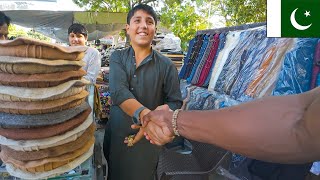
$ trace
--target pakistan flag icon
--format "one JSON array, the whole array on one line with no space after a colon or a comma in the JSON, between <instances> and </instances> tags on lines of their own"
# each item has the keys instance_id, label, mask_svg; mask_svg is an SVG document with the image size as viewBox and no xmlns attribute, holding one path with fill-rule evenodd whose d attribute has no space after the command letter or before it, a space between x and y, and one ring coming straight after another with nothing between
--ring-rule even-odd
<instances>
[{"instance_id":1,"label":"pakistan flag icon","mask_svg":"<svg viewBox=\"0 0 320 180\"><path fill-rule=\"evenodd\" d=\"M320 37L320 0L281 0L281 37Z\"/></svg>"}]
</instances>

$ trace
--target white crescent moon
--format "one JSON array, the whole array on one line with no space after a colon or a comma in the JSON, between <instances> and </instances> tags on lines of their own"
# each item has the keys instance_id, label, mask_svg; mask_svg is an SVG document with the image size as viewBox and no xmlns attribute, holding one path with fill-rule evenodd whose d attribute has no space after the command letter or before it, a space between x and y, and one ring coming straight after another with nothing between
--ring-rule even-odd
<instances>
[{"instance_id":1,"label":"white crescent moon","mask_svg":"<svg viewBox=\"0 0 320 180\"><path fill-rule=\"evenodd\" d=\"M297 29L300 30L305 30L309 28L312 24L311 22L311 24L307 26L303 26L297 23L296 19L295 18L295 14L298 9L297 7L291 14L290 20L292 25Z\"/></svg>"}]
</instances>

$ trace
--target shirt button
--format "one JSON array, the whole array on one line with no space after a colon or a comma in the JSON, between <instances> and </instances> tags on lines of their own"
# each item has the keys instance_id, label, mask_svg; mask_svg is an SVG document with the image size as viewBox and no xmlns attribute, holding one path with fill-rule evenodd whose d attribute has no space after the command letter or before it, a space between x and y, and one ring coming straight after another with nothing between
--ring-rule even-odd
<instances>
[{"instance_id":1,"label":"shirt button","mask_svg":"<svg viewBox=\"0 0 320 180\"><path fill-rule=\"evenodd\" d=\"M131 88L131 91L135 90L133 89L135 88Z\"/></svg>"},{"instance_id":2,"label":"shirt button","mask_svg":"<svg viewBox=\"0 0 320 180\"><path fill-rule=\"evenodd\" d=\"M132 76L135 78L136 78L136 75Z\"/></svg>"}]
</instances>

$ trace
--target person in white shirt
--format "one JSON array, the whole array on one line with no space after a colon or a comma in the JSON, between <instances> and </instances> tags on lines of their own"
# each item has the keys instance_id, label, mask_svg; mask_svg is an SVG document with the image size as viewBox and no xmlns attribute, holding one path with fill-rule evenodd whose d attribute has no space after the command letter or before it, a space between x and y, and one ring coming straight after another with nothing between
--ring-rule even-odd
<instances>
[{"instance_id":1,"label":"person in white shirt","mask_svg":"<svg viewBox=\"0 0 320 180\"><path fill-rule=\"evenodd\" d=\"M88 80L93 84L95 84L101 65L101 56L98 50L92 47L87 47L89 48L85 51L85 55L83 59L83 60L86 64L83 68L87 73L87 75L83 77ZM82 25L77 23L71 25L68 29L68 34L69 42L71 46L85 46L86 43L88 38L88 32L86 28Z\"/></svg>"}]
</instances>

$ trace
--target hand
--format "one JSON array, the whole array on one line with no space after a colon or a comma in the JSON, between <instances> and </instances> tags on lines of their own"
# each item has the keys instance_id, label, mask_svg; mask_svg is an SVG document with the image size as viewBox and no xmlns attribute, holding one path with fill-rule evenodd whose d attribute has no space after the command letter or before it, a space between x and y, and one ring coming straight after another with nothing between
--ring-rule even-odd
<instances>
[{"instance_id":1,"label":"hand","mask_svg":"<svg viewBox=\"0 0 320 180\"><path fill-rule=\"evenodd\" d=\"M168 105L166 104L158 106L155 110L161 110L168 111L172 111ZM143 119L144 115L143 117L141 118L142 126L145 127L146 127L149 121L144 121L144 117ZM149 113L151 111L149 110L147 114ZM146 115L145 113L144 116L145 114Z\"/></svg>"},{"instance_id":2,"label":"hand","mask_svg":"<svg viewBox=\"0 0 320 180\"><path fill-rule=\"evenodd\" d=\"M138 133L135 136L134 134L132 138L132 135L131 137L129 136L125 138L124 143L128 145L126 146L132 146L142 139L144 136L144 132L143 128L141 128L142 127L136 125L132 125L131 127L132 129L136 129L140 128L140 129Z\"/></svg>"},{"instance_id":3,"label":"hand","mask_svg":"<svg viewBox=\"0 0 320 180\"><path fill-rule=\"evenodd\" d=\"M150 141L150 143L158 145L163 145L169 142L171 142L174 138L174 136L167 127L162 127L157 125L157 124L152 121L150 121L147 126L146 126L144 135L146 136L146 139Z\"/></svg>"},{"instance_id":4,"label":"hand","mask_svg":"<svg viewBox=\"0 0 320 180\"><path fill-rule=\"evenodd\" d=\"M169 106L166 104L158 106L155 110L167 110L165 111L171 110Z\"/></svg>"}]
</instances>

